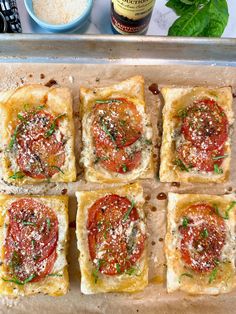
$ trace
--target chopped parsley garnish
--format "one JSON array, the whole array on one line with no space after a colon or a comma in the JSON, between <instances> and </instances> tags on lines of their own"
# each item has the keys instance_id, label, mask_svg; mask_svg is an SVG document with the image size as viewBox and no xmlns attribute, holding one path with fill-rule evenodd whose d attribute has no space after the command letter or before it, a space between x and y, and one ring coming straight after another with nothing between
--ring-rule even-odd
<instances>
[{"instance_id":1,"label":"chopped parsley garnish","mask_svg":"<svg viewBox=\"0 0 236 314\"><path fill-rule=\"evenodd\" d=\"M125 273L129 275L130 276L135 274L137 270L135 269L137 268L132 267L130 268L126 270L125 269Z\"/></svg>"},{"instance_id":2,"label":"chopped parsley garnish","mask_svg":"<svg viewBox=\"0 0 236 314\"><path fill-rule=\"evenodd\" d=\"M17 126L14 131L13 136L12 134L11 139L8 147L10 148L8 149L12 149L16 141L17 136L19 131L18 128L18 126Z\"/></svg>"},{"instance_id":3,"label":"chopped parsley garnish","mask_svg":"<svg viewBox=\"0 0 236 314\"><path fill-rule=\"evenodd\" d=\"M51 226L51 222L50 218L46 218L47 230L50 231Z\"/></svg>"},{"instance_id":4,"label":"chopped parsley garnish","mask_svg":"<svg viewBox=\"0 0 236 314\"><path fill-rule=\"evenodd\" d=\"M94 277L94 283L96 284L98 280L98 274L100 270L100 267L103 266L101 265L105 263L105 261L101 259L98 259L97 266L92 272L92 276Z\"/></svg>"},{"instance_id":5,"label":"chopped parsley garnish","mask_svg":"<svg viewBox=\"0 0 236 314\"><path fill-rule=\"evenodd\" d=\"M47 276L54 277L61 277L64 275L57 273L50 273L52 274L48 274Z\"/></svg>"},{"instance_id":6,"label":"chopped parsley garnish","mask_svg":"<svg viewBox=\"0 0 236 314\"><path fill-rule=\"evenodd\" d=\"M19 285L23 285L29 282L34 278L37 276L33 274L31 275L23 281L21 281L14 277L13 279L6 279L2 277L2 280L6 282L11 282Z\"/></svg>"},{"instance_id":7,"label":"chopped parsley garnish","mask_svg":"<svg viewBox=\"0 0 236 314\"><path fill-rule=\"evenodd\" d=\"M36 109L37 111L41 110L45 108L45 105L39 105L41 106L37 106Z\"/></svg>"},{"instance_id":8,"label":"chopped parsley garnish","mask_svg":"<svg viewBox=\"0 0 236 314\"><path fill-rule=\"evenodd\" d=\"M120 264L118 263L116 263L116 267L117 273L119 273L120 275L121 271Z\"/></svg>"},{"instance_id":9,"label":"chopped parsley garnish","mask_svg":"<svg viewBox=\"0 0 236 314\"><path fill-rule=\"evenodd\" d=\"M56 127L56 124L57 120L67 115L65 114L61 114L59 115L54 119L52 124L51 125L49 130L45 132L45 135L44 135L46 138L51 136L55 131Z\"/></svg>"},{"instance_id":10,"label":"chopped parsley garnish","mask_svg":"<svg viewBox=\"0 0 236 314\"><path fill-rule=\"evenodd\" d=\"M224 219L228 220L229 218L229 213L232 208L236 205L236 201L232 201L230 205L226 208L225 213L224 215L221 214L217 205L213 205L217 215L223 218Z\"/></svg>"},{"instance_id":11,"label":"chopped parsley garnish","mask_svg":"<svg viewBox=\"0 0 236 314\"><path fill-rule=\"evenodd\" d=\"M204 229L201 233L201 237L205 239L209 236L209 233L207 229L205 227Z\"/></svg>"},{"instance_id":12,"label":"chopped parsley garnish","mask_svg":"<svg viewBox=\"0 0 236 314\"><path fill-rule=\"evenodd\" d=\"M26 120L19 112L17 116L19 120L26 122Z\"/></svg>"},{"instance_id":13,"label":"chopped parsley garnish","mask_svg":"<svg viewBox=\"0 0 236 314\"><path fill-rule=\"evenodd\" d=\"M217 268L214 268L210 274L208 283L211 284L213 280L214 281L216 278L216 277L218 270Z\"/></svg>"},{"instance_id":14,"label":"chopped parsley garnish","mask_svg":"<svg viewBox=\"0 0 236 314\"><path fill-rule=\"evenodd\" d=\"M183 118L187 117L187 109L181 109L183 110L179 110L178 113L178 117Z\"/></svg>"},{"instance_id":15,"label":"chopped parsley garnish","mask_svg":"<svg viewBox=\"0 0 236 314\"><path fill-rule=\"evenodd\" d=\"M148 145L152 145L152 140L146 139L145 140L145 144Z\"/></svg>"},{"instance_id":16,"label":"chopped parsley garnish","mask_svg":"<svg viewBox=\"0 0 236 314\"><path fill-rule=\"evenodd\" d=\"M181 159L175 159L174 164L180 168L180 170L184 171L189 172L189 170L182 161Z\"/></svg>"},{"instance_id":17,"label":"chopped parsley garnish","mask_svg":"<svg viewBox=\"0 0 236 314\"><path fill-rule=\"evenodd\" d=\"M61 168L60 167L53 165L47 166L50 168L55 168L56 169L63 174L65 173L61 170Z\"/></svg>"},{"instance_id":18,"label":"chopped parsley garnish","mask_svg":"<svg viewBox=\"0 0 236 314\"><path fill-rule=\"evenodd\" d=\"M218 164L214 164L214 172L217 174L222 174L223 173L223 169L221 168L219 168Z\"/></svg>"},{"instance_id":19,"label":"chopped parsley garnish","mask_svg":"<svg viewBox=\"0 0 236 314\"><path fill-rule=\"evenodd\" d=\"M135 203L133 199L131 202L131 205L128 210L125 214L123 218L123 222L125 222L128 218L131 212L135 205Z\"/></svg>"},{"instance_id":20,"label":"chopped parsley garnish","mask_svg":"<svg viewBox=\"0 0 236 314\"><path fill-rule=\"evenodd\" d=\"M122 101L117 99L108 99L106 100L97 100L94 102L98 104L102 104L117 103L122 103Z\"/></svg>"},{"instance_id":21,"label":"chopped parsley garnish","mask_svg":"<svg viewBox=\"0 0 236 314\"><path fill-rule=\"evenodd\" d=\"M27 221L26 221L23 220L22 222L24 226L32 225L35 226L37 225L33 222Z\"/></svg>"},{"instance_id":22,"label":"chopped parsley garnish","mask_svg":"<svg viewBox=\"0 0 236 314\"><path fill-rule=\"evenodd\" d=\"M111 134L106 125L105 123L101 118L100 122L101 121L103 131L110 137L113 143L115 143L115 137Z\"/></svg>"},{"instance_id":23,"label":"chopped parsley garnish","mask_svg":"<svg viewBox=\"0 0 236 314\"><path fill-rule=\"evenodd\" d=\"M186 228L188 226L189 220L187 217L183 217L182 226Z\"/></svg>"},{"instance_id":24,"label":"chopped parsley garnish","mask_svg":"<svg viewBox=\"0 0 236 314\"><path fill-rule=\"evenodd\" d=\"M193 278L193 275L189 273L182 273L179 278L179 283L181 281L182 277L186 277Z\"/></svg>"},{"instance_id":25,"label":"chopped parsley garnish","mask_svg":"<svg viewBox=\"0 0 236 314\"><path fill-rule=\"evenodd\" d=\"M226 158L230 155L226 154L224 155L212 157L213 160L217 160L221 159Z\"/></svg>"},{"instance_id":26,"label":"chopped parsley garnish","mask_svg":"<svg viewBox=\"0 0 236 314\"><path fill-rule=\"evenodd\" d=\"M17 179L21 179L26 176L20 171L18 171L16 172L11 176L9 176L9 179L15 179L13 180Z\"/></svg>"},{"instance_id":27,"label":"chopped parsley garnish","mask_svg":"<svg viewBox=\"0 0 236 314\"><path fill-rule=\"evenodd\" d=\"M122 164L122 169L124 173L127 172L127 168L126 164Z\"/></svg>"}]
</instances>

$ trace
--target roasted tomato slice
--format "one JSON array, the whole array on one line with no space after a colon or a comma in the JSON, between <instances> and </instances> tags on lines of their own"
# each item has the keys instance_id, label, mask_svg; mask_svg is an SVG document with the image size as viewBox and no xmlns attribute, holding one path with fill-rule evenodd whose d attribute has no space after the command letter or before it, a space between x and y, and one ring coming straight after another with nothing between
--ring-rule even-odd
<instances>
[{"instance_id":1,"label":"roasted tomato slice","mask_svg":"<svg viewBox=\"0 0 236 314\"><path fill-rule=\"evenodd\" d=\"M101 165L106 169L113 172L119 173L123 173L123 174L131 171L139 166L141 161L141 152L139 151L133 152L129 154L126 150L121 148L117 150L117 149L109 147L105 147L97 145L96 146L96 155Z\"/></svg>"},{"instance_id":2,"label":"roasted tomato slice","mask_svg":"<svg viewBox=\"0 0 236 314\"><path fill-rule=\"evenodd\" d=\"M5 243L5 254L6 264L9 266L11 275L17 278L18 280L23 281L33 275L32 281L37 281L47 275L52 270L56 257L56 249L58 238L58 221L56 215L51 209L40 202L32 199L25 198L13 202L8 212L9 214L9 225L7 231L7 235Z\"/></svg>"},{"instance_id":3,"label":"roasted tomato slice","mask_svg":"<svg viewBox=\"0 0 236 314\"><path fill-rule=\"evenodd\" d=\"M57 130L59 122L53 118L50 114L44 111L40 111L35 113L26 113L20 117L22 122L17 127L18 132L16 137L17 145L17 163L24 174L30 177L40 179L50 178L55 174L59 172L65 161L65 153L62 134L58 131L57 135L53 132Z\"/></svg>"},{"instance_id":4,"label":"roasted tomato slice","mask_svg":"<svg viewBox=\"0 0 236 314\"><path fill-rule=\"evenodd\" d=\"M226 229L224 219L217 214L213 206L206 203L199 203L190 206L186 209L180 223L179 231L182 237L180 245L181 256L185 264L186 264L193 270L200 273L208 272L215 268L221 255L223 247L226 241Z\"/></svg>"},{"instance_id":5,"label":"roasted tomato slice","mask_svg":"<svg viewBox=\"0 0 236 314\"><path fill-rule=\"evenodd\" d=\"M56 137L54 134L47 138L41 137L28 143L28 147L19 147L18 152L17 162L22 172L26 175L33 178L42 179L49 178L60 171L60 168L64 165L65 159L65 152L64 147L62 143L57 141Z\"/></svg>"},{"instance_id":6,"label":"roasted tomato slice","mask_svg":"<svg viewBox=\"0 0 236 314\"><path fill-rule=\"evenodd\" d=\"M193 145L200 148L204 150L213 150L217 149L222 146L228 137L228 120L226 115L223 109L213 100L208 99L205 99L195 102L187 108L183 120L182 127L181 131L185 138L186 139L192 142Z\"/></svg>"},{"instance_id":7,"label":"roasted tomato slice","mask_svg":"<svg viewBox=\"0 0 236 314\"><path fill-rule=\"evenodd\" d=\"M88 220L87 225L89 249L91 259L98 270L102 273L108 275L116 275L129 270L139 259L143 253L145 241L145 234L141 232L139 215L135 206L125 197L117 196L119 195L108 195L96 201L88 210Z\"/></svg>"},{"instance_id":8,"label":"roasted tomato slice","mask_svg":"<svg viewBox=\"0 0 236 314\"><path fill-rule=\"evenodd\" d=\"M106 103L96 104L94 110L94 115L95 117L92 124L92 132L94 140L97 145L101 145L106 147L112 144L119 148L125 147L129 146L135 142L141 137L142 131L142 123L140 115L135 105L131 102L123 98L119 98L115 100L113 99L111 103Z\"/></svg>"},{"instance_id":9,"label":"roasted tomato slice","mask_svg":"<svg viewBox=\"0 0 236 314\"><path fill-rule=\"evenodd\" d=\"M224 159L224 146L220 147L219 149L213 150L203 150L197 147L193 146L190 142L188 142L181 144L177 149L177 156L184 164L187 168L196 168L201 171L205 171L209 172L214 171L214 165L217 165L219 167L222 163Z\"/></svg>"}]
</instances>

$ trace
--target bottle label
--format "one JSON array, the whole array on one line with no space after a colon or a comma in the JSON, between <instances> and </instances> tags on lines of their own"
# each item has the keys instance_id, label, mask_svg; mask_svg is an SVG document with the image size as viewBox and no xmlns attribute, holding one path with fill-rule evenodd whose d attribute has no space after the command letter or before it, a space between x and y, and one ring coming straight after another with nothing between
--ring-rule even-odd
<instances>
[{"instance_id":1,"label":"bottle label","mask_svg":"<svg viewBox=\"0 0 236 314\"><path fill-rule=\"evenodd\" d=\"M155 0L112 0L112 3L114 10L117 14L132 20L138 20L143 18L151 13L155 2Z\"/></svg>"}]
</instances>

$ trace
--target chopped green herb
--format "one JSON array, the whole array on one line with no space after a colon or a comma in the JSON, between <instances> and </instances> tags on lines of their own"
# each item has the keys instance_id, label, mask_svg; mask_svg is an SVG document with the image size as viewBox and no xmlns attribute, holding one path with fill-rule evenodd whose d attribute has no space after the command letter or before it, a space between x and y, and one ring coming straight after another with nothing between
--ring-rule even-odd
<instances>
[{"instance_id":1,"label":"chopped green herb","mask_svg":"<svg viewBox=\"0 0 236 314\"><path fill-rule=\"evenodd\" d=\"M152 140L146 139L145 140L145 144L148 145L152 145Z\"/></svg>"},{"instance_id":2,"label":"chopped green herb","mask_svg":"<svg viewBox=\"0 0 236 314\"><path fill-rule=\"evenodd\" d=\"M106 125L102 119L101 120L102 127L104 131L111 139L114 144L115 142L115 138L109 131Z\"/></svg>"},{"instance_id":3,"label":"chopped green herb","mask_svg":"<svg viewBox=\"0 0 236 314\"><path fill-rule=\"evenodd\" d=\"M97 156L96 157L94 161L95 165L96 164L99 162L101 158Z\"/></svg>"},{"instance_id":4,"label":"chopped green herb","mask_svg":"<svg viewBox=\"0 0 236 314\"><path fill-rule=\"evenodd\" d=\"M186 228L188 226L189 220L187 217L183 217L182 226Z\"/></svg>"},{"instance_id":5,"label":"chopped green herb","mask_svg":"<svg viewBox=\"0 0 236 314\"><path fill-rule=\"evenodd\" d=\"M9 176L10 179L21 179L26 176L20 171L15 172L12 176Z\"/></svg>"},{"instance_id":6,"label":"chopped green herb","mask_svg":"<svg viewBox=\"0 0 236 314\"><path fill-rule=\"evenodd\" d=\"M47 132L46 131L44 135L46 138L51 136L55 131L56 127L56 121L61 118L67 115L65 114L61 114L57 116L54 120L50 127L50 128Z\"/></svg>"},{"instance_id":7,"label":"chopped green herb","mask_svg":"<svg viewBox=\"0 0 236 314\"><path fill-rule=\"evenodd\" d=\"M35 226L37 225L33 222L27 221L26 221L23 220L22 222L24 226L32 225Z\"/></svg>"},{"instance_id":8,"label":"chopped green herb","mask_svg":"<svg viewBox=\"0 0 236 314\"><path fill-rule=\"evenodd\" d=\"M37 111L41 110L45 108L45 105L39 105L41 106L37 106L36 109Z\"/></svg>"},{"instance_id":9,"label":"chopped green herb","mask_svg":"<svg viewBox=\"0 0 236 314\"><path fill-rule=\"evenodd\" d=\"M19 264L20 266L20 257L16 251L14 251L10 262L9 265L12 269L15 269Z\"/></svg>"},{"instance_id":10,"label":"chopped green herb","mask_svg":"<svg viewBox=\"0 0 236 314\"><path fill-rule=\"evenodd\" d=\"M126 164L122 164L122 169L124 173L127 172L127 168Z\"/></svg>"},{"instance_id":11,"label":"chopped green herb","mask_svg":"<svg viewBox=\"0 0 236 314\"><path fill-rule=\"evenodd\" d=\"M32 248L36 247L35 246L36 241L35 241L33 238L31 242L32 244Z\"/></svg>"},{"instance_id":12,"label":"chopped green herb","mask_svg":"<svg viewBox=\"0 0 236 314\"><path fill-rule=\"evenodd\" d=\"M211 284L213 280L214 281L216 278L216 277L218 270L217 268L214 268L210 274L208 283Z\"/></svg>"},{"instance_id":13,"label":"chopped green herb","mask_svg":"<svg viewBox=\"0 0 236 314\"><path fill-rule=\"evenodd\" d=\"M108 99L106 100L97 100L94 102L98 104L102 104L117 103L122 103L122 101L117 99Z\"/></svg>"},{"instance_id":14,"label":"chopped green herb","mask_svg":"<svg viewBox=\"0 0 236 314\"><path fill-rule=\"evenodd\" d=\"M120 125L123 126L127 123L126 122L125 120L119 120Z\"/></svg>"},{"instance_id":15,"label":"chopped green herb","mask_svg":"<svg viewBox=\"0 0 236 314\"><path fill-rule=\"evenodd\" d=\"M132 267L126 270L125 271L126 274L130 275L130 276L135 274L136 272L136 268Z\"/></svg>"},{"instance_id":16,"label":"chopped green herb","mask_svg":"<svg viewBox=\"0 0 236 314\"><path fill-rule=\"evenodd\" d=\"M217 174L222 174L223 173L223 169L221 168L219 168L218 164L214 164L214 172Z\"/></svg>"},{"instance_id":17,"label":"chopped green herb","mask_svg":"<svg viewBox=\"0 0 236 314\"><path fill-rule=\"evenodd\" d=\"M121 271L120 264L116 263L116 267L117 273L119 273L120 275Z\"/></svg>"},{"instance_id":18,"label":"chopped green herb","mask_svg":"<svg viewBox=\"0 0 236 314\"><path fill-rule=\"evenodd\" d=\"M182 273L179 278L179 283L181 281L182 277L186 277L193 278L193 275L189 273Z\"/></svg>"},{"instance_id":19,"label":"chopped green herb","mask_svg":"<svg viewBox=\"0 0 236 314\"><path fill-rule=\"evenodd\" d=\"M212 157L213 160L217 160L221 159L226 158L230 155L226 154L225 155Z\"/></svg>"},{"instance_id":20,"label":"chopped green herb","mask_svg":"<svg viewBox=\"0 0 236 314\"><path fill-rule=\"evenodd\" d=\"M61 277L64 275L56 273L50 273L52 274L48 274L47 276L54 277Z\"/></svg>"},{"instance_id":21,"label":"chopped green herb","mask_svg":"<svg viewBox=\"0 0 236 314\"><path fill-rule=\"evenodd\" d=\"M47 230L50 231L51 226L51 222L50 218L46 218Z\"/></svg>"},{"instance_id":22,"label":"chopped green herb","mask_svg":"<svg viewBox=\"0 0 236 314\"><path fill-rule=\"evenodd\" d=\"M12 149L16 141L16 140L18 133L19 129L18 131L18 126L17 126L14 131L13 136L12 134L11 139L8 147L10 148L8 149Z\"/></svg>"},{"instance_id":23,"label":"chopped green herb","mask_svg":"<svg viewBox=\"0 0 236 314\"><path fill-rule=\"evenodd\" d=\"M18 118L18 119L25 122L26 120L19 112L17 116Z\"/></svg>"},{"instance_id":24,"label":"chopped green herb","mask_svg":"<svg viewBox=\"0 0 236 314\"><path fill-rule=\"evenodd\" d=\"M6 279L2 277L2 280L6 282L11 282L19 285L23 285L29 282L34 278L37 276L33 274L34 275L31 275L26 279L23 281L21 281L16 278L10 279Z\"/></svg>"},{"instance_id":25,"label":"chopped green herb","mask_svg":"<svg viewBox=\"0 0 236 314\"><path fill-rule=\"evenodd\" d=\"M94 283L96 284L98 280L98 274L99 270L97 268L92 271L92 275L94 278Z\"/></svg>"},{"instance_id":26,"label":"chopped green herb","mask_svg":"<svg viewBox=\"0 0 236 314\"><path fill-rule=\"evenodd\" d=\"M183 118L187 117L187 109L181 109L183 110L179 110L178 113L178 117Z\"/></svg>"},{"instance_id":27,"label":"chopped green herb","mask_svg":"<svg viewBox=\"0 0 236 314\"><path fill-rule=\"evenodd\" d=\"M201 233L201 237L206 239L209 235L208 231L205 227L204 229Z\"/></svg>"},{"instance_id":28,"label":"chopped green herb","mask_svg":"<svg viewBox=\"0 0 236 314\"><path fill-rule=\"evenodd\" d=\"M103 234L105 239L107 239L107 234L108 230L107 229L103 232L105 233Z\"/></svg>"},{"instance_id":29,"label":"chopped green herb","mask_svg":"<svg viewBox=\"0 0 236 314\"><path fill-rule=\"evenodd\" d=\"M102 222L100 220L97 224L98 231L99 230L100 230L102 226Z\"/></svg>"},{"instance_id":30,"label":"chopped green herb","mask_svg":"<svg viewBox=\"0 0 236 314\"><path fill-rule=\"evenodd\" d=\"M53 165L47 167L51 168L55 168L56 169L63 174L64 174L64 173L61 169L60 167Z\"/></svg>"},{"instance_id":31,"label":"chopped green herb","mask_svg":"<svg viewBox=\"0 0 236 314\"><path fill-rule=\"evenodd\" d=\"M189 172L189 170L182 161L181 159L175 159L174 164L180 168L180 170L184 171Z\"/></svg>"},{"instance_id":32,"label":"chopped green herb","mask_svg":"<svg viewBox=\"0 0 236 314\"><path fill-rule=\"evenodd\" d=\"M133 199L131 202L131 205L128 210L125 214L123 218L123 222L125 222L128 218L131 212L135 205L135 203Z\"/></svg>"},{"instance_id":33,"label":"chopped green herb","mask_svg":"<svg viewBox=\"0 0 236 314\"><path fill-rule=\"evenodd\" d=\"M232 201L230 205L228 207L225 212L225 215L222 215L219 210L218 206L216 205L217 204L213 205L217 215L223 218L224 219L228 220L229 218L229 213L232 208L236 205L236 201Z\"/></svg>"}]
</instances>

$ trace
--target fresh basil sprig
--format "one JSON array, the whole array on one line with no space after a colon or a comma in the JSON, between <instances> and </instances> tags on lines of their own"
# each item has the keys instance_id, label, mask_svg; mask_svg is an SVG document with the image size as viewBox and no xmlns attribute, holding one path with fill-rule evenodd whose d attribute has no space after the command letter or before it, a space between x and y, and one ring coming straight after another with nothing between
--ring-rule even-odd
<instances>
[{"instance_id":1,"label":"fresh basil sprig","mask_svg":"<svg viewBox=\"0 0 236 314\"><path fill-rule=\"evenodd\" d=\"M179 17L173 24L169 29L168 36L185 36L220 37L223 33L226 26L228 22L229 15L227 1L225 0L169 0L166 4L166 6L174 10Z\"/></svg>"}]
</instances>

